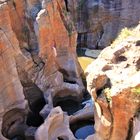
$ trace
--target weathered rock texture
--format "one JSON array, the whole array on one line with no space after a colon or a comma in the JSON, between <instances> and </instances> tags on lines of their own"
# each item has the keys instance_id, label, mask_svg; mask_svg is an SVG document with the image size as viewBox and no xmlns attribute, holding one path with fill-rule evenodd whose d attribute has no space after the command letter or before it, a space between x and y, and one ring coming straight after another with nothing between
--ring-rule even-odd
<instances>
[{"instance_id":1,"label":"weathered rock texture","mask_svg":"<svg viewBox=\"0 0 140 140\"><path fill-rule=\"evenodd\" d=\"M138 26L133 32L132 36L128 36L123 42L121 42L116 46L112 46L108 47L102 51L97 60L96 60L88 67L86 71L87 77L87 81L88 89L92 96L95 103L95 111L94 113L96 134L93 135L93 139L110 140L115 140L122 139L120 140L133 139L139 136L140 130L138 130L139 126L140 96L140 54L139 39L140 27Z\"/></svg>"},{"instance_id":2,"label":"weathered rock texture","mask_svg":"<svg viewBox=\"0 0 140 140\"><path fill-rule=\"evenodd\" d=\"M76 140L76 139L71 131L69 127L69 117L62 111L60 107L56 107L58 108L54 108L51 112L48 117L45 121L44 124L39 127L36 133L36 140L52 140L63 139L72 140Z\"/></svg>"},{"instance_id":3,"label":"weathered rock texture","mask_svg":"<svg viewBox=\"0 0 140 140\"><path fill-rule=\"evenodd\" d=\"M53 92L52 96L56 96L58 92L63 95L64 97L66 93L71 95L75 93L80 95L83 89L82 87L82 83L80 77L80 73L81 73L79 65L76 58L76 54L75 50L76 44L77 34L74 28L72 20L71 20L69 15L66 10L64 1L60 0L56 1L55 0L50 2L46 1L44 2L43 9L38 13L37 20L37 26L38 30L37 34L39 42L40 50L40 55L43 60L45 59L46 61L44 68L43 77L40 73L38 80L37 78L37 83L43 91L46 91L46 87L48 92Z\"/></svg>"},{"instance_id":4,"label":"weathered rock texture","mask_svg":"<svg viewBox=\"0 0 140 140\"><path fill-rule=\"evenodd\" d=\"M93 105L88 105L88 102L85 107L79 111L74 114L70 116L65 112L64 113L60 107L53 108L48 116L45 120L45 121L37 130L35 135L35 139L38 140L55 140L59 139L70 140L77 140L73 134L71 129L70 126L77 123L79 121L81 122L87 120L93 119Z\"/></svg>"},{"instance_id":5,"label":"weathered rock texture","mask_svg":"<svg viewBox=\"0 0 140 140\"><path fill-rule=\"evenodd\" d=\"M79 34L78 37L78 46L92 48L102 48L106 47L111 44L113 40L114 40L121 29L125 27L131 27L136 26L140 19L139 11L140 13L140 5L139 0L124 0L126 1L118 0L66 0L68 3L68 9L73 16L73 19L75 23L75 25Z\"/></svg>"},{"instance_id":6,"label":"weathered rock texture","mask_svg":"<svg viewBox=\"0 0 140 140\"><path fill-rule=\"evenodd\" d=\"M2 132L0 135L0 139L2 140L6 139L2 135L8 138L12 138L16 135L25 136L25 132L28 126L24 125L26 120L25 116L27 112L26 102L25 98L28 100L31 111L34 112L33 104L38 107L36 103L43 99L42 94L45 96L46 104L48 101L48 113L52 107L53 109L53 98L58 97L72 96L78 100L82 98L83 85L80 76L82 71L76 58L76 44L77 34L72 21L69 14L66 9L65 4L63 0L54 0L50 1L46 0L0 0L0 65L1 63L0 72L0 129ZM42 110L40 106L37 113L36 111L36 115L39 115L39 111Z\"/></svg>"},{"instance_id":7,"label":"weathered rock texture","mask_svg":"<svg viewBox=\"0 0 140 140\"><path fill-rule=\"evenodd\" d=\"M36 128L29 127L27 113L30 115L30 113L36 118L46 119L50 112L56 102L61 98L69 97L79 102L82 99L83 85L80 77L82 72L76 57L76 49L77 33L75 27L76 27L79 34L78 39L83 47L86 45L91 48L107 46L116 36L118 31L125 26L132 26L136 24L139 19L139 0L131 1L104 1L80 0L76 1L68 0L0 0L0 86L0 140L11 139L17 136L21 137L24 139L34 136L29 135L32 130L34 135ZM88 75L88 88L92 94L95 101L97 115L95 117L96 122L95 127L98 133L95 137L99 138L115 140L116 139L126 139L128 135L128 132L132 132L132 137L138 137L139 119L139 97L132 88L136 88L139 87L139 67L139 44L138 39L133 39L125 44L122 44L120 48L113 49L109 49L100 55L99 59L94 64L97 69L96 69ZM108 102L104 99L100 98L100 88L108 87L111 94L107 95ZM61 123L65 121L64 115L60 108L59 110ZM94 112L82 113L85 117L89 117ZM71 117L71 121L77 120L82 115ZM49 135L50 139L56 138L56 135ZM57 113L55 112L55 118L59 120ZM124 119L123 123L118 125L122 118ZM74 138L71 132L68 132L72 136L68 139ZM133 130L128 129L133 125ZM49 132L46 136L48 137ZM126 126L124 131L124 126Z\"/></svg>"},{"instance_id":8,"label":"weathered rock texture","mask_svg":"<svg viewBox=\"0 0 140 140\"><path fill-rule=\"evenodd\" d=\"M70 19L70 15L67 13L64 1L62 0L57 0L59 1L52 0L54 1L44 1L42 9L38 14L37 18L36 19L36 25L35 29L38 31L36 33L38 38L39 44L40 49L39 54L42 59L45 63L45 65L41 72L39 72L39 74L36 80L36 83L45 94L45 98L49 105L45 106L45 110L51 109L53 106L53 102L55 102L54 98L61 97L72 96L75 100L79 100L82 99L82 92L84 88L80 77L81 71L76 56L76 44L77 34L74 28L72 20Z\"/></svg>"},{"instance_id":9,"label":"weathered rock texture","mask_svg":"<svg viewBox=\"0 0 140 140\"><path fill-rule=\"evenodd\" d=\"M6 124L4 124L0 123L4 128L3 133L3 134L7 135L9 129L12 122L16 121L16 119L21 118L22 119L18 122L24 122L24 111L26 107L26 103L23 92L23 88L20 81L17 70L16 65L16 57L17 57L22 54L21 53L19 47L19 43L13 30L12 31L11 21L9 13L9 9L8 5L3 3L3 4L0 5L0 66L0 92L0 121L2 121L2 118L3 116L4 121L2 122ZM19 113L15 114L13 112L14 117L17 117L12 119L10 120L12 121L5 120L6 113L7 115L9 111L14 112L15 108L16 110L18 107ZM0 134L0 139L4 140L2 139L4 139ZM2 127L2 126L0 126L0 131ZM4 115L5 115L4 118L3 115Z\"/></svg>"}]
</instances>

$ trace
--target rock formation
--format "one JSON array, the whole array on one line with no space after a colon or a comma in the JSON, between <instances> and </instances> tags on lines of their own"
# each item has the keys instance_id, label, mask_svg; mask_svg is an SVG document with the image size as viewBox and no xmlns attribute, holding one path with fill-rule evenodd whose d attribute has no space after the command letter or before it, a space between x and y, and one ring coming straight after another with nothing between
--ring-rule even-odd
<instances>
[{"instance_id":1,"label":"rock formation","mask_svg":"<svg viewBox=\"0 0 140 140\"><path fill-rule=\"evenodd\" d=\"M140 117L139 119L140 103L140 64L140 57L139 38L140 26L133 30L131 35L129 35L123 42L118 42L116 46L113 45L104 49L96 60L90 65L88 67L86 71L87 79L87 87L95 103L95 108L94 112L95 124L96 133L93 137L93 139L110 140L115 140L122 139L120 140L133 139L137 139L140 132L139 127Z\"/></svg>"},{"instance_id":2,"label":"rock formation","mask_svg":"<svg viewBox=\"0 0 140 140\"><path fill-rule=\"evenodd\" d=\"M71 96L79 102L82 98L84 88L82 83L81 76L82 71L76 57L76 46L77 34L72 21L69 14L66 10L65 4L63 0L55 0L49 1L45 0L41 1L37 0L20 0L0 0L0 49L1 53L0 58L1 63L0 72L1 81L0 82L0 101L0 129L2 133L0 135L0 139L3 140L7 138L13 138L16 136L26 137L32 129L26 126L30 124L29 118L26 118L27 114L32 115L41 119L39 112L42 108L48 106L47 110L48 112L47 114L45 109L45 115L47 115L50 111L53 107L53 103L57 101L56 97L64 97ZM42 110L41 114L44 118L44 114ZM44 103L46 106L44 107ZM5 136L6 138L2 137Z\"/></svg>"},{"instance_id":3,"label":"rock formation","mask_svg":"<svg viewBox=\"0 0 140 140\"><path fill-rule=\"evenodd\" d=\"M64 113L61 109L60 107L56 107L58 108L54 108L49 115L47 119L48 120L45 120L44 124L40 126L36 133L36 140L54 140L61 139L76 140L76 139L72 133L69 127L69 117L66 115Z\"/></svg>"},{"instance_id":4,"label":"rock formation","mask_svg":"<svg viewBox=\"0 0 140 140\"><path fill-rule=\"evenodd\" d=\"M36 80L36 84L44 91L46 101L48 102L48 105L47 105L49 109L53 107L53 103L55 103L57 99L57 97L64 97L71 96L76 100L78 101L82 99L82 93L84 89L80 75L81 73L80 67L77 60L76 55L76 44L77 34L76 32L69 14L67 13L64 1L60 0L56 1L54 0L52 1L44 1L42 9L38 14L37 19L36 17L37 23L36 24L37 31L36 33L38 38L40 50L39 54L45 63L44 69L39 74ZM45 109L47 108L45 105Z\"/></svg>"},{"instance_id":5,"label":"rock formation","mask_svg":"<svg viewBox=\"0 0 140 140\"><path fill-rule=\"evenodd\" d=\"M20 51L19 47L19 43L13 30L12 30L10 18L7 4L4 3L0 5L0 53L1 51L0 59L0 65L1 63L0 70L0 101L0 130L2 131L1 127L2 128L3 126L3 134L9 137L10 134L9 129L14 121L15 125L18 123L24 123L25 119L24 117L26 105L27 103L25 100L25 98L23 92L23 88L20 81L16 67L16 60L15 58L19 56L21 52ZM4 140L3 136L0 135L0 139ZM8 118L12 116L10 115L15 116L12 118ZM7 121L6 119L7 117ZM19 122L18 120L19 118Z\"/></svg>"},{"instance_id":6,"label":"rock formation","mask_svg":"<svg viewBox=\"0 0 140 140\"><path fill-rule=\"evenodd\" d=\"M96 48L100 49L106 47L111 44L114 39L115 39L122 28L127 27L132 27L138 24L138 23L140 19L139 12L140 12L139 1L137 0L134 1L130 0L124 0L126 1L118 0L67 0L68 2L68 9L73 16L73 19L75 23L75 25L77 29L78 35L78 46L81 47Z\"/></svg>"},{"instance_id":7,"label":"rock formation","mask_svg":"<svg viewBox=\"0 0 140 140\"><path fill-rule=\"evenodd\" d=\"M95 118L95 124L96 134L85 138L88 140L117 140L119 139L124 140L128 138L138 139L140 134L139 130L140 122L140 98L139 92L140 80L140 75L139 71L140 67L140 51L139 46L140 44L139 37L133 36L116 47L109 47L104 50L96 61L87 69L87 79L88 89L95 103L94 113L92 104L84 106L80 104L83 96L84 87L81 79L82 71L77 59L76 48L78 37L78 46L93 48L102 48L110 44L117 35L120 29L126 26L130 27L135 25L139 20L139 14L140 9L138 0L132 1L128 0L126 1L86 0L0 0L0 79L0 140L13 139L27 139L45 140L68 139L72 140L77 139L72 132L71 126L78 121L84 121L89 119L93 123ZM68 104L67 98L81 105L75 112L70 115L62 111L58 103L65 100ZM139 34L139 27L137 29Z\"/></svg>"},{"instance_id":8,"label":"rock formation","mask_svg":"<svg viewBox=\"0 0 140 140\"><path fill-rule=\"evenodd\" d=\"M84 108L74 114L70 116L69 117L65 111L64 113L60 107L53 108L43 124L37 129L35 137L36 140L55 140L59 139L70 140L77 140L77 139L73 134L71 129L70 126L74 124L78 121L82 122L83 121L91 119L93 119L93 107L91 104L89 107L88 103Z\"/></svg>"}]
</instances>

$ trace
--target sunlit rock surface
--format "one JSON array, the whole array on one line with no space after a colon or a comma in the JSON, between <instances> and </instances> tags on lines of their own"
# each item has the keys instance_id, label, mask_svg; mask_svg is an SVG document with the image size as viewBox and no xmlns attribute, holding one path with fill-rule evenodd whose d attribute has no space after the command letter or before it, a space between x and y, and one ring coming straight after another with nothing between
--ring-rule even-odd
<instances>
[{"instance_id":1,"label":"sunlit rock surface","mask_svg":"<svg viewBox=\"0 0 140 140\"><path fill-rule=\"evenodd\" d=\"M16 67L16 60L15 58L21 53L19 47L18 49L19 44L15 34L12 29L9 13L9 9L7 5L3 3L3 4L0 5L0 53L0 79L0 122L0 130L3 131L3 132L6 136L8 132L8 128L7 127L10 127L11 123L9 118L6 120L3 120L8 122L7 123L2 121L2 116L8 112L13 110L16 108L19 110L20 114L15 114L14 113L15 117L23 119L23 120L22 120L18 122L24 123L24 114L26 113L22 110L25 110L26 106L27 102L26 104L25 98L23 92L23 88L20 82L20 81ZM0 133L0 139L4 139L2 135ZM2 130L2 126L3 127L5 127L5 129L6 130ZM9 117L13 117L10 115L9 115ZM4 126L4 122L5 124L5 126ZM3 118L4 119L5 119L5 117ZM15 122L16 124L16 119Z\"/></svg>"},{"instance_id":2,"label":"sunlit rock surface","mask_svg":"<svg viewBox=\"0 0 140 140\"><path fill-rule=\"evenodd\" d=\"M95 103L95 111L94 113L96 134L92 137L101 137L101 139L106 140L104 139L115 140L119 139L126 140L127 138L134 139L134 137L138 137L139 133L139 122L140 100L140 63L140 59L139 34L140 30L139 26L131 32L135 32L119 43L115 46L111 45L113 46L108 47L102 51L98 58L90 65L88 67L86 71L87 79L87 87Z\"/></svg>"},{"instance_id":3,"label":"sunlit rock surface","mask_svg":"<svg viewBox=\"0 0 140 140\"><path fill-rule=\"evenodd\" d=\"M62 111L60 107L59 107L52 109L52 110L48 117L45 121L44 124L39 127L36 133L36 140L54 140L61 139L76 140L76 139L72 133L69 127L69 117Z\"/></svg>"}]
</instances>

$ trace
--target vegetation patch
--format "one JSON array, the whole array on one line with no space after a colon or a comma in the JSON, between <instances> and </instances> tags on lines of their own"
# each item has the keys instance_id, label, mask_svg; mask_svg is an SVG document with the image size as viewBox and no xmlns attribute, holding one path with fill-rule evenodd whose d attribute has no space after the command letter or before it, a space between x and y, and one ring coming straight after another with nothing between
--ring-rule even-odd
<instances>
[{"instance_id":1,"label":"vegetation patch","mask_svg":"<svg viewBox=\"0 0 140 140\"><path fill-rule=\"evenodd\" d=\"M133 88L132 91L134 93L138 95L140 95L140 87L135 87L137 88Z\"/></svg>"},{"instance_id":2,"label":"vegetation patch","mask_svg":"<svg viewBox=\"0 0 140 140\"><path fill-rule=\"evenodd\" d=\"M134 32L132 28L131 29L125 28L123 29L122 29L120 33L113 43L112 43L111 47L114 47L122 42L129 37L134 35Z\"/></svg>"}]
</instances>

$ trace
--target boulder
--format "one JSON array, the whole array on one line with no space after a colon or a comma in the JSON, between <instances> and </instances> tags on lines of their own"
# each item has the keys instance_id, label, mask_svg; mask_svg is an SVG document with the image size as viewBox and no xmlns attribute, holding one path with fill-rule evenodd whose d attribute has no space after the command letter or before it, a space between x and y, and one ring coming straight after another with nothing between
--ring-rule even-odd
<instances>
[{"instance_id":1,"label":"boulder","mask_svg":"<svg viewBox=\"0 0 140 140\"><path fill-rule=\"evenodd\" d=\"M140 109L140 72L139 65L140 55L140 50L138 42L139 42L139 24L138 27L131 31L131 34L122 41L117 41L112 45L104 49L96 60L90 65L88 67L86 71L87 81L87 87L95 103L95 111L94 113L96 134L93 136L98 136L105 140L107 139L112 140L119 140L117 139L126 140L127 138L132 139L137 138L139 134L138 127L139 129L139 121L138 116ZM137 126L136 124L137 121Z\"/></svg>"},{"instance_id":2,"label":"boulder","mask_svg":"<svg viewBox=\"0 0 140 140\"><path fill-rule=\"evenodd\" d=\"M44 124L39 127L36 133L35 138L37 140L52 140L63 139L76 140L76 139L72 133L69 127L69 117L62 111L60 107L57 107L53 109L52 110L49 115L47 119L45 120Z\"/></svg>"}]
</instances>

